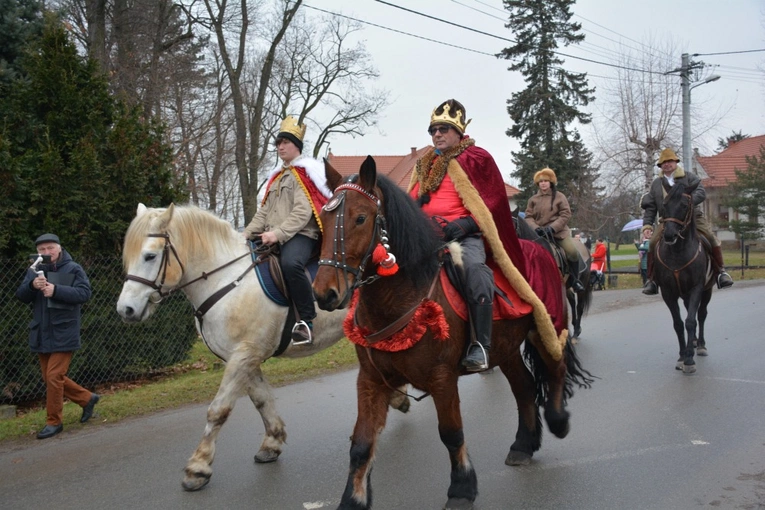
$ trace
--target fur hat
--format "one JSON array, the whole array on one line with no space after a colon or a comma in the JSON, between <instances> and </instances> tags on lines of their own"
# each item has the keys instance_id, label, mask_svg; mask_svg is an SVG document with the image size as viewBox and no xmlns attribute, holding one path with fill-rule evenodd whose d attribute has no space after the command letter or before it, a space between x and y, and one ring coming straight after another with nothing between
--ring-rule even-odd
<instances>
[{"instance_id":1,"label":"fur hat","mask_svg":"<svg viewBox=\"0 0 765 510\"><path fill-rule=\"evenodd\" d=\"M450 99L445 101L435 108L432 113L429 128L435 125L445 124L451 126L456 129L459 134L463 135L467 126L472 119L466 121L466 112L464 107L461 103L454 99Z\"/></svg>"},{"instance_id":2,"label":"fur hat","mask_svg":"<svg viewBox=\"0 0 765 510\"><path fill-rule=\"evenodd\" d=\"M543 168L543 169L535 173L533 179L535 184L539 185L538 184L540 180L547 180L553 184L557 184L557 178L555 173L552 169L548 168Z\"/></svg>"},{"instance_id":3,"label":"fur hat","mask_svg":"<svg viewBox=\"0 0 765 510\"><path fill-rule=\"evenodd\" d=\"M303 147L303 139L306 132L306 128L305 124L299 124L297 119L292 116L287 116L280 125L279 133L276 137L277 144L280 139L286 139L293 143L299 150L302 155Z\"/></svg>"},{"instance_id":4,"label":"fur hat","mask_svg":"<svg viewBox=\"0 0 765 510\"><path fill-rule=\"evenodd\" d=\"M60 245L60 241L58 236L49 232L38 237L35 242L36 246L43 243L47 243L52 242Z\"/></svg>"},{"instance_id":5,"label":"fur hat","mask_svg":"<svg viewBox=\"0 0 765 510\"><path fill-rule=\"evenodd\" d=\"M665 162L669 161L673 161L678 162L680 161L675 152L670 148L666 148L662 150L656 166L660 167Z\"/></svg>"}]
</instances>

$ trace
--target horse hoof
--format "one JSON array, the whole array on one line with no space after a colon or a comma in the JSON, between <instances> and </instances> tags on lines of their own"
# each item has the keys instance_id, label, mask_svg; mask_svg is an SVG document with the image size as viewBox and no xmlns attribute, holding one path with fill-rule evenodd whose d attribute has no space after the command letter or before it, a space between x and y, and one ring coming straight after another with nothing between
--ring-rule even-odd
<instances>
[{"instance_id":1,"label":"horse hoof","mask_svg":"<svg viewBox=\"0 0 765 510\"><path fill-rule=\"evenodd\" d=\"M582 331L581 327L576 327L574 331L574 332L573 338L579 338L579 335L580 337Z\"/></svg>"},{"instance_id":2,"label":"horse hoof","mask_svg":"<svg viewBox=\"0 0 765 510\"><path fill-rule=\"evenodd\" d=\"M682 358L681 358L677 360L675 367L676 370L684 370L684 363Z\"/></svg>"},{"instance_id":3,"label":"horse hoof","mask_svg":"<svg viewBox=\"0 0 765 510\"><path fill-rule=\"evenodd\" d=\"M696 353L699 356L708 356L708 352L706 348L707 347L702 346L697 348Z\"/></svg>"},{"instance_id":4,"label":"horse hoof","mask_svg":"<svg viewBox=\"0 0 765 510\"><path fill-rule=\"evenodd\" d=\"M691 365L683 365L683 373L686 374L692 374L696 372L696 368L695 364Z\"/></svg>"},{"instance_id":5,"label":"horse hoof","mask_svg":"<svg viewBox=\"0 0 765 510\"><path fill-rule=\"evenodd\" d=\"M273 462L277 460L280 454L281 453L273 450L261 449L254 457L254 462L264 464Z\"/></svg>"},{"instance_id":6,"label":"horse hoof","mask_svg":"<svg viewBox=\"0 0 765 510\"><path fill-rule=\"evenodd\" d=\"M474 509L473 502L463 498L450 498L444 506L444 510L469 510Z\"/></svg>"},{"instance_id":7,"label":"horse hoof","mask_svg":"<svg viewBox=\"0 0 765 510\"><path fill-rule=\"evenodd\" d=\"M210 481L211 473L204 473L199 472L191 474L187 474L182 483L182 486L185 491L197 491L205 487Z\"/></svg>"},{"instance_id":8,"label":"horse hoof","mask_svg":"<svg viewBox=\"0 0 765 510\"><path fill-rule=\"evenodd\" d=\"M505 464L509 466L525 466L531 464L532 455L519 451L511 450L508 454L505 460Z\"/></svg>"}]
</instances>

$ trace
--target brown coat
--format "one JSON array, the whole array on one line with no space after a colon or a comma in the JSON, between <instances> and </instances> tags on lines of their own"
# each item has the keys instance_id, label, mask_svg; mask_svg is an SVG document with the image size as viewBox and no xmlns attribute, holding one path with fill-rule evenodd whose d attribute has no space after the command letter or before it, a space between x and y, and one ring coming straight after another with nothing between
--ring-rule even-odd
<instances>
[{"instance_id":1,"label":"brown coat","mask_svg":"<svg viewBox=\"0 0 765 510\"><path fill-rule=\"evenodd\" d=\"M555 232L554 238L559 239L563 239L571 236L568 224L572 213L567 199L564 194L557 191L551 208L552 190L543 193L541 189L530 198L528 202L525 214L525 221L534 229L541 227L551 226Z\"/></svg>"}]
</instances>

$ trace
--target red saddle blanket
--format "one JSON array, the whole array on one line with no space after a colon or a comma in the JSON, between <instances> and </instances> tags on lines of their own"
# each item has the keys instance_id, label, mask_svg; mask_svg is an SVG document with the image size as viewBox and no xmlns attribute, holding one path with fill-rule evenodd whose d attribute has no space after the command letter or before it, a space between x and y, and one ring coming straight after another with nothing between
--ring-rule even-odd
<instances>
[{"instance_id":1,"label":"red saddle blanket","mask_svg":"<svg viewBox=\"0 0 765 510\"><path fill-rule=\"evenodd\" d=\"M495 292L493 303L493 320L511 319L515 319L532 313L532 306L521 299L500 270L496 265L493 260L488 260L487 264L492 270L494 275L495 285L501 290L504 295ZM442 287L450 305L460 318L466 321L468 320L468 312L467 305L463 297L452 284L447 275L443 269L440 274L440 278Z\"/></svg>"}]
</instances>

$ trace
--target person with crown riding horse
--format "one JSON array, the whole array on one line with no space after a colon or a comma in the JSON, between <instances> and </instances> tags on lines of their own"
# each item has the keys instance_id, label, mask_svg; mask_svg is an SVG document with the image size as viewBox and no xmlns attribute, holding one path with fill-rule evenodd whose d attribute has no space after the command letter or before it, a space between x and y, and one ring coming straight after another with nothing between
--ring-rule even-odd
<instances>
[{"instance_id":1,"label":"person with crown riding horse","mask_svg":"<svg viewBox=\"0 0 765 510\"><path fill-rule=\"evenodd\" d=\"M316 316L311 282L305 271L306 264L317 248L322 230L319 213L331 194L325 183L323 163L302 154L306 126L292 116L287 116L281 124L275 141L279 158L283 161L268 177L265 194L258 210L244 232L246 238L252 240L259 238L264 245L280 245L280 263L288 293L295 306L296 320L291 336L294 345L309 344L313 342L313 320Z\"/></svg>"},{"instance_id":2,"label":"person with crown riding horse","mask_svg":"<svg viewBox=\"0 0 765 510\"><path fill-rule=\"evenodd\" d=\"M462 268L460 275L467 305L472 339L461 363L469 373L488 369L493 320L494 272L487 265L487 255L491 257L496 266L522 298L534 306L534 316L540 328L553 336L564 333L559 318L563 316L561 294L551 282L539 278L527 281L526 260L514 227L501 173L491 155L485 150L475 145L475 140L464 134L468 123L464 106L455 99L448 99L432 110L428 132L432 138L433 147L418 160L413 171L408 190L426 215L436 220L442 227L444 241L458 241L461 247ZM538 296L542 289L545 296L554 298L554 303L546 304Z\"/></svg>"},{"instance_id":3,"label":"person with crown riding horse","mask_svg":"<svg viewBox=\"0 0 765 510\"><path fill-rule=\"evenodd\" d=\"M682 182L687 187L697 186L692 194L692 202L695 209L697 231L707 239L711 248L711 257L718 274L717 283L718 288L722 289L732 286L734 282L725 269L722 253L721 243L713 233L699 205L706 199L706 192L700 181L699 177L692 173L686 173L682 167L678 165L680 160L671 148L665 148L660 154L657 165L661 170L660 175L654 179L648 191L641 199L641 207L644 211L642 230L653 229L653 234L650 239L647 254L647 279L642 292L647 295L654 295L658 293L658 286L653 280L654 247L663 233L663 228L653 228L657 215L661 218L662 206L666 192L662 184L665 179L672 186L677 182Z\"/></svg>"}]
</instances>

